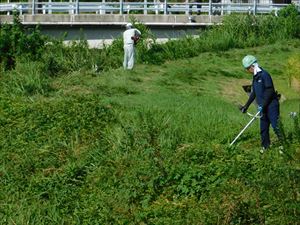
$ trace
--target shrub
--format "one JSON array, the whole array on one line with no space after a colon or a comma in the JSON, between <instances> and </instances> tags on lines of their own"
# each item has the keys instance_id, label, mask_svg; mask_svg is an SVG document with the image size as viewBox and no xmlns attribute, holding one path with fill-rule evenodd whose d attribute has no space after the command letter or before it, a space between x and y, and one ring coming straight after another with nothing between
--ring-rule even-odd
<instances>
[{"instance_id":1,"label":"shrub","mask_svg":"<svg viewBox=\"0 0 300 225\"><path fill-rule=\"evenodd\" d=\"M287 36L296 37L300 37L300 13L298 10L296 5L295 4L291 4L282 9L278 12L278 16L281 23L281 32L287 33L286 34Z\"/></svg>"},{"instance_id":2,"label":"shrub","mask_svg":"<svg viewBox=\"0 0 300 225\"><path fill-rule=\"evenodd\" d=\"M1 25L0 34L0 62L4 67L5 69L9 69L14 68L16 62L16 58L21 57L27 57L32 60L36 60L40 58L40 57L43 52L43 48L46 42L46 37L41 34L38 27L36 27L33 29L25 28L21 22L15 11L14 16L13 24L7 24Z\"/></svg>"}]
</instances>

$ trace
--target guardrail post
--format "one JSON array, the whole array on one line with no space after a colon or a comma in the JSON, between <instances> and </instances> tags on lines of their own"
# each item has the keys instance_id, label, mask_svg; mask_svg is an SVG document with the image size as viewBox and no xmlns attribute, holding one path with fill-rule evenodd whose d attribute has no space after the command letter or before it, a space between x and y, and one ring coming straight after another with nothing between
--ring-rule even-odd
<instances>
[{"instance_id":1,"label":"guardrail post","mask_svg":"<svg viewBox=\"0 0 300 225\"><path fill-rule=\"evenodd\" d=\"M35 0L32 0L32 15L35 15Z\"/></svg>"},{"instance_id":2,"label":"guardrail post","mask_svg":"<svg viewBox=\"0 0 300 225\"><path fill-rule=\"evenodd\" d=\"M10 15L10 11L7 11L7 15ZM10 0L7 0L8 5L10 2Z\"/></svg>"},{"instance_id":3,"label":"guardrail post","mask_svg":"<svg viewBox=\"0 0 300 225\"><path fill-rule=\"evenodd\" d=\"M158 9L159 7L158 1L156 0L154 0L154 2L155 14L158 15L159 13Z\"/></svg>"},{"instance_id":4,"label":"guardrail post","mask_svg":"<svg viewBox=\"0 0 300 225\"><path fill-rule=\"evenodd\" d=\"M76 0L76 4L75 13L76 15L79 14L79 0Z\"/></svg>"},{"instance_id":5,"label":"guardrail post","mask_svg":"<svg viewBox=\"0 0 300 225\"><path fill-rule=\"evenodd\" d=\"M144 15L147 15L147 7L148 9L147 4L147 0L144 0L144 10L143 11Z\"/></svg>"},{"instance_id":6,"label":"guardrail post","mask_svg":"<svg viewBox=\"0 0 300 225\"><path fill-rule=\"evenodd\" d=\"M48 9L48 14L52 14L52 4L49 4L50 9ZM49 0L49 3L52 3L52 0Z\"/></svg>"},{"instance_id":7,"label":"guardrail post","mask_svg":"<svg viewBox=\"0 0 300 225\"><path fill-rule=\"evenodd\" d=\"M185 3L185 14L188 15L189 15L189 0L186 0Z\"/></svg>"},{"instance_id":8,"label":"guardrail post","mask_svg":"<svg viewBox=\"0 0 300 225\"><path fill-rule=\"evenodd\" d=\"M100 15L105 14L106 14L106 12L104 8L103 10L103 6L105 9L105 0L102 0L102 2L99 8L101 9L99 11Z\"/></svg>"},{"instance_id":9,"label":"guardrail post","mask_svg":"<svg viewBox=\"0 0 300 225\"><path fill-rule=\"evenodd\" d=\"M164 15L168 14L167 13L167 0L164 0Z\"/></svg>"},{"instance_id":10,"label":"guardrail post","mask_svg":"<svg viewBox=\"0 0 300 225\"><path fill-rule=\"evenodd\" d=\"M119 10L120 15L123 15L124 7L124 1L122 0L120 0L120 12Z\"/></svg>"},{"instance_id":11,"label":"guardrail post","mask_svg":"<svg viewBox=\"0 0 300 225\"><path fill-rule=\"evenodd\" d=\"M204 10L211 16L216 12L213 10L221 10L221 15L225 14L229 14L236 11L244 13L247 12L254 15L258 13L269 13L273 10L275 10L275 16L280 8L287 4L274 5L270 3L265 5L266 6L260 9L260 0L253 0L253 3L243 5L232 3L228 0L221 0L222 4L216 4L209 0L205 3L200 3L200 0L196 0L195 2L190 2L193 0L185 0L177 4L169 3L169 0L159 0L142 0L142 2L135 2L139 8L139 13L148 14L148 10L157 14L162 14L166 15L173 12L178 14L178 12L190 15L192 15L196 5L198 13L198 5L202 5ZM50 14L62 11L63 10L70 13L68 14L80 14L80 10L83 5L80 5L80 0L65 0L63 1L70 2L63 5L69 7L61 9L60 4L52 0L28 0L29 2L25 4L14 3L12 0L4 0L2 11L7 15L11 15L13 9L19 10L19 14L22 15L22 13L35 15L40 13L45 14ZM108 10L118 10L119 6L119 14L122 15L132 9L132 6L136 7L136 5L132 5L122 0L119 2L106 2L107 0L99 0L100 2L94 6L84 5L85 10L86 13L94 12L102 14L109 12ZM300 7L300 0L295 0L297 7ZM175 7L170 9L170 6L174 6ZM23 12L24 8L27 12ZM124 9L125 5L127 9ZM29 5L29 10L27 9ZM270 0L263 0L268 1Z\"/></svg>"},{"instance_id":12,"label":"guardrail post","mask_svg":"<svg viewBox=\"0 0 300 225\"><path fill-rule=\"evenodd\" d=\"M74 14L75 12L75 11L72 0L69 0L69 4L70 2L69 6L70 10L68 10L69 15L70 14Z\"/></svg>"},{"instance_id":13,"label":"guardrail post","mask_svg":"<svg viewBox=\"0 0 300 225\"><path fill-rule=\"evenodd\" d=\"M46 14L46 8L47 6L46 5L42 5L42 14Z\"/></svg>"}]
</instances>

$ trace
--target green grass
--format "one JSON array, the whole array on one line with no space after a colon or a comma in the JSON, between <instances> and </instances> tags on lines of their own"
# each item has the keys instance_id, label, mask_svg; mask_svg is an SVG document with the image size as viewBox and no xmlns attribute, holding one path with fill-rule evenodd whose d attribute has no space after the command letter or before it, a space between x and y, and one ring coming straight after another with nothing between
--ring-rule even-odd
<instances>
[{"instance_id":1,"label":"green grass","mask_svg":"<svg viewBox=\"0 0 300 225\"><path fill-rule=\"evenodd\" d=\"M281 224L297 224L300 218L299 199L299 184L300 134L296 132L295 123L289 116L290 111L300 112L300 93L289 87L289 77L285 72L289 57L300 51L300 40L292 40L287 43L279 43L271 45L213 53L207 52L193 58L167 62L160 66L137 64L133 71L125 71L121 68L98 73L92 71L74 72L56 77L44 77L42 70L33 70L31 64L21 65L8 74L1 74L0 125L0 224ZM248 99L240 85L251 83L251 76L242 69L241 60L245 54L256 54L260 64L272 75L276 87L286 98L281 104L281 116L289 144L284 155L277 153L275 134L271 131L274 147L264 155L259 154L260 146L258 120L246 131L233 148L228 148L229 144L251 117L239 113L236 103L243 103ZM32 88L21 88L25 82ZM255 111L254 105L250 110ZM25 76L26 72L32 76Z\"/></svg>"}]
</instances>

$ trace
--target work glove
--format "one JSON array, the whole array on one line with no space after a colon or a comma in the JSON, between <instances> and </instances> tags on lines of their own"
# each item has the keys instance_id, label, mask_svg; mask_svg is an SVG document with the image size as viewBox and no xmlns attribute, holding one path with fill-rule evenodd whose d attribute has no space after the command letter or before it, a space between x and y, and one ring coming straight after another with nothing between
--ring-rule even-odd
<instances>
[{"instance_id":1,"label":"work glove","mask_svg":"<svg viewBox=\"0 0 300 225\"><path fill-rule=\"evenodd\" d=\"M258 106L257 110L259 111L257 112L262 112L263 111L263 107L262 106Z\"/></svg>"},{"instance_id":2,"label":"work glove","mask_svg":"<svg viewBox=\"0 0 300 225\"><path fill-rule=\"evenodd\" d=\"M246 113L248 108L249 107L244 106L240 106L239 108L242 113Z\"/></svg>"}]
</instances>

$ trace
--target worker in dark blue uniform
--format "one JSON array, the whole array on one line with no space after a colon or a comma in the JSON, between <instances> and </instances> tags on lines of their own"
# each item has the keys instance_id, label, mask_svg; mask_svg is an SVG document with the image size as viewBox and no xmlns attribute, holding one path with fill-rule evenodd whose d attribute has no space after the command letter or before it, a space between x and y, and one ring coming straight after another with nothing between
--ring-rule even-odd
<instances>
[{"instance_id":1,"label":"worker in dark blue uniform","mask_svg":"<svg viewBox=\"0 0 300 225\"><path fill-rule=\"evenodd\" d=\"M244 67L249 73L253 74L252 87L251 93L248 100L246 104L240 108L243 113L246 113L248 108L252 102L256 99L258 106L258 111L261 112L260 125L260 131L262 148L261 152L263 153L270 145L270 141L269 128L271 123L274 131L279 139L280 141L281 139L280 131L278 126L279 114L279 102L277 92L275 91L272 79L269 73L259 66L255 57L251 55L248 55L243 58L242 62Z\"/></svg>"}]
</instances>

